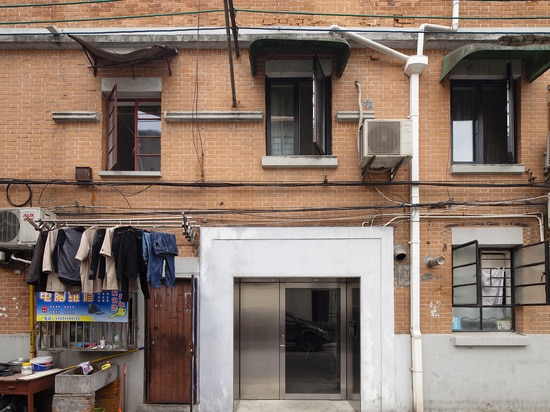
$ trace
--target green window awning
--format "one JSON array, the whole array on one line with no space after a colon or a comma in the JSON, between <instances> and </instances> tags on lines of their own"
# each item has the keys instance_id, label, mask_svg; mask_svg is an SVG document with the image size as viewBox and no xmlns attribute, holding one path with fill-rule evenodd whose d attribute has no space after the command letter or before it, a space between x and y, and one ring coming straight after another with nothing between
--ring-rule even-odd
<instances>
[{"instance_id":1,"label":"green window awning","mask_svg":"<svg viewBox=\"0 0 550 412\"><path fill-rule=\"evenodd\" d=\"M520 60L525 64L526 78L528 82L532 82L550 68L550 44L543 44L520 46L505 46L489 44L470 44L459 48L446 55L443 60L440 82L463 60L468 59L483 59L487 60L494 59L516 59Z\"/></svg>"},{"instance_id":2,"label":"green window awning","mask_svg":"<svg viewBox=\"0 0 550 412\"><path fill-rule=\"evenodd\" d=\"M277 55L299 54L300 55L311 56L315 55L332 56L332 59L336 61L336 71L339 78L343 73L349 58L351 48L349 44L346 40L339 38L305 39L269 36L265 37L257 38L250 43L248 50L252 75L257 75L257 63L260 57L266 57L273 58Z\"/></svg>"}]
</instances>

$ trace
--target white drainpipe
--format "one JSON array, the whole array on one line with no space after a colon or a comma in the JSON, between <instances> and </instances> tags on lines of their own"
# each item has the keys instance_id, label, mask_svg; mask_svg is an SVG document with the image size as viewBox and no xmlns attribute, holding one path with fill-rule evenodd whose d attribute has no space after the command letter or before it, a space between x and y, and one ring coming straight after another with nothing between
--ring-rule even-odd
<instances>
[{"instance_id":1,"label":"white drainpipe","mask_svg":"<svg viewBox=\"0 0 550 412\"><path fill-rule=\"evenodd\" d=\"M417 55L409 56L354 33L343 31L337 24L330 27L330 32L335 32L346 38L351 39L365 46L379 51L405 62L404 73L410 77L410 118L412 122L413 143L412 148L411 171L411 181L419 182L419 79L421 74L428 65L428 57L423 55L424 31L456 31L458 27L459 0L453 0L453 18L451 27L426 24L421 25L417 41ZM420 254L420 208L413 206L411 210L410 227L410 254L411 258L410 265L411 269L410 280L410 315L412 379L413 395L413 411L418 412L424 412L423 383L422 338L420 327L420 269L421 265ZM416 205L420 204L419 185L412 184L410 190L411 204Z\"/></svg>"}]
</instances>

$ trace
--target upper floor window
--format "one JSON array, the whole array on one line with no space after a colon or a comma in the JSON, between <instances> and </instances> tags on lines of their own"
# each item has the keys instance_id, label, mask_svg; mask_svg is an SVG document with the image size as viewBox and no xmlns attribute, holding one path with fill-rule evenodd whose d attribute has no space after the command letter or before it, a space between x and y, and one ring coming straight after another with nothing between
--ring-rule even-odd
<instances>
[{"instance_id":1,"label":"upper floor window","mask_svg":"<svg viewBox=\"0 0 550 412\"><path fill-rule=\"evenodd\" d=\"M517 86L512 76L511 64L507 65L506 76L479 76L477 80L472 76L465 78L451 80L452 163L493 164L512 164L517 163L516 143L516 127L517 109L516 104Z\"/></svg>"},{"instance_id":2,"label":"upper floor window","mask_svg":"<svg viewBox=\"0 0 550 412\"><path fill-rule=\"evenodd\" d=\"M160 171L161 149L161 112L160 99L122 99L118 97L118 92L116 84L107 99L108 128L107 133L107 170L114 171Z\"/></svg>"},{"instance_id":3,"label":"upper floor window","mask_svg":"<svg viewBox=\"0 0 550 412\"><path fill-rule=\"evenodd\" d=\"M102 78L101 83L101 88L104 99L104 129L103 152L104 165L100 175L105 176L126 174L131 175L138 174L152 176L160 176L161 164L161 93L162 79L157 77L145 78L121 78Z\"/></svg>"},{"instance_id":4,"label":"upper floor window","mask_svg":"<svg viewBox=\"0 0 550 412\"><path fill-rule=\"evenodd\" d=\"M514 329L514 305L544 305L548 303L548 281L547 277L548 259L548 243L544 242L512 249L480 248L477 240L465 244L453 246L453 311L453 331L509 331Z\"/></svg>"},{"instance_id":5,"label":"upper floor window","mask_svg":"<svg viewBox=\"0 0 550 412\"><path fill-rule=\"evenodd\" d=\"M266 87L267 136L267 155L277 156L294 155L331 155L330 115L331 111L330 96L331 87L330 77L326 76L317 57L313 59L302 62L300 70L289 70L276 77L271 77L267 72Z\"/></svg>"}]
</instances>

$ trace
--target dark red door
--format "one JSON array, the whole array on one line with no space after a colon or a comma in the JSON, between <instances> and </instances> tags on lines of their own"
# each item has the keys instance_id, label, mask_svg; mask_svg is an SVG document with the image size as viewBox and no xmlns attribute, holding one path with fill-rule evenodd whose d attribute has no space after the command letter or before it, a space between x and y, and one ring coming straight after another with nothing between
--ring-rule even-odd
<instances>
[{"instance_id":1,"label":"dark red door","mask_svg":"<svg viewBox=\"0 0 550 412\"><path fill-rule=\"evenodd\" d=\"M191 368L192 356L192 333L194 310L192 279L177 279L175 287L167 287L163 285L159 288L150 288L151 298L147 303L147 375L148 403L154 403L190 404L191 400L192 372Z\"/></svg>"}]
</instances>

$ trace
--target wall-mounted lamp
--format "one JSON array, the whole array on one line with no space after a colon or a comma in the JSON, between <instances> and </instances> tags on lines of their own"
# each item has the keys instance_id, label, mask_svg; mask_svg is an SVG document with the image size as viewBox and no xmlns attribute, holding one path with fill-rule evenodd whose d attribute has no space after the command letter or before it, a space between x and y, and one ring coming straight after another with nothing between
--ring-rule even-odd
<instances>
[{"instance_id":1,"label":"wall-mounted lamp","mask_svg":"<svg viewBox=\"0 0 550 412\"><path fill-rule=\"evenodd\" d=\"M438 257L428 256L426 257L425 257L423 261L426 266L432 268L437 266L442 265L445 263L445 258L442 256Z\"/></svg>"},{"instance_id":2,"label":"wall-mounted lamp","mask_svg":"<svg viewBox=\"0 0 550 412\"><path fill-rule=\"evenodd\" d=\"M394 258L399 261L403 260L406 258L407 254L406 250L404 246L400 244L394 246Z\"/></svg>"}]
</instances>

